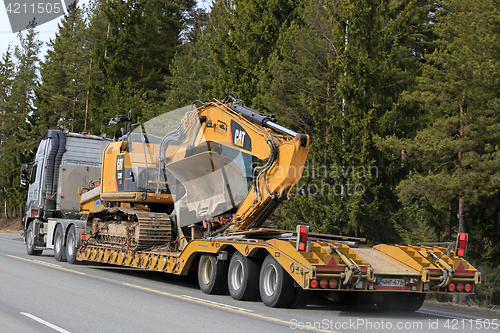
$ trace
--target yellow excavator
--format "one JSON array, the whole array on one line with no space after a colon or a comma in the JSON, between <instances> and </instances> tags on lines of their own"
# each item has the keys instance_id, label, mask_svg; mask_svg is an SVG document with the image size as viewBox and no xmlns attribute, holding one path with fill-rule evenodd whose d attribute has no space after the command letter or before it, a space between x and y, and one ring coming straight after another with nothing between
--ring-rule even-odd
<instances>
[{"instance_id":1,"label":"yellow excavator","mask_svg":"<svg viewBox=\"0 0 500 333\"><path fill-rule=\"evenodd\" d=\"M131 250L140 250L162 245L180 238L183 245L187 243L184 236L190 228L201 229L206 237L261 227L280 202L288 198L292 188L301 177L308 151L309 136L295 133L277 124L274 115L261 114L245 106L236 94L230 94L222 101L215 100L195 109L188 107L160 116L144 124L131 125L132 115L114 117L109 124L128 123L128 131L122 130L122 136L108 145L103 154L100 190L99 195L104 207L96 212L82 206L81 212L89 211L86 234L90 235L89 244L110 246Z\"/></svg>"}]
</instances>

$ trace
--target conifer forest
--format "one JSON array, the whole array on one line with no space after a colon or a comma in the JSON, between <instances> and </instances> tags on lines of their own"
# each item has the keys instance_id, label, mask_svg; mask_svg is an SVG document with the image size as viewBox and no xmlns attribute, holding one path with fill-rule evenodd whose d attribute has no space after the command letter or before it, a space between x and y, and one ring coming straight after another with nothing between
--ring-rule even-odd
<instances>
[{"instance_id":1,"label":"conifer forest","mask_svg":"<svg viewBox=\"0 0 500 333\"><path fill-rule=\"evenodd\" d=\"M454 241L458 232L468 232L469 240L466 258L483 273L483 284L462 302L486 306L500 303L500 0L215 0L208 9L199 8L195 0L94 0L88 5L71 6L42 54L36 24L19 33L20 45L8 48L0 59L0 202L9 216L20 216L24 209L27 189L19 185L20 166L33 160L39 142L47 128L112 137L117 128L107 124L111 117L132 111L134 119L142 122L195 101L222 100L228 93L237 92L247 106L263 113L276 114L278 124L310 136L311 140L307 165L291 199L282 204L272 216L272 222L282 228L294 228L298 224L307 224L316 232L366 237L368 244Z\"/></svg>"}]
</instances>

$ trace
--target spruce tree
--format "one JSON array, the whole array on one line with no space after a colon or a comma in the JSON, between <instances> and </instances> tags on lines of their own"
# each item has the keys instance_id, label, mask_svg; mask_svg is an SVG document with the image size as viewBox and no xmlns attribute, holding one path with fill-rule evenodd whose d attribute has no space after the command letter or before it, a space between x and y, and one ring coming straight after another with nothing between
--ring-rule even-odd
<instances>
[{"instance_id":1,"label":"spruce tree","mask_svg":"<svg viewBox=\"0 0 500 333\"><path fill-rule=\"evenodd\" d=\"M296 14L300 11L301 1L269 0L241 0L227 1L221 0L215 2L208 28L212 31L211 48L212 56L216 65L216 70L213 77L214 87L213 93L215 97L222 98L230 92L238 92L247 105L265 112L265 106L259 95L269 87L263 87L258 83L264 78L268 79L268 62L275 49L280 32L290 24Z\"/></svg>"},{"instance_id":2,"label":"spruce tree","mask_svg":"<svg viewBox=\"0 0 500 333\"><path fill-rule=\"evenodd\" d=\"M426 127L411 138L403 140L388 136L382 145L394 153L399 162L411 168L408 178L398 185L399 197L409 210L415 212L408 217L420 222L420 226L430 228L435 239L453 239L456 232L471 232L476 235L470 241L476 242L482 255L494 258L500 249L495 246L485 246L484 241L499 236L498 196L500 159L499 144L499 121L498 66L499 62L498 49L499 34L495 27L499 21L497 1L463 1L449 0L437 12L433 29L437 36L435 52L427 56L418 80L417 90L406 93L405 101L420 105L425 114Z\"/></svg>"},{"instance_id":3,"label":"spruce tree","mask_svg":"<svg viewBox=\"0 0 500 333\"><path fill-rule=\"evenodd\" d=\"M40 48L42 43L36 37L38 33L35 29L35 25L33 21L25 35L19 33L20 46L16 46L14 52L14 58L15 72L12 71L12 64L9 53L4 55L2 67L3 79L9 86L4 87L5 93L2 103L2 122L1 135L2 153L1 166L3 171L0 177L0 185L4 192L5 199L8 207L18 213L18 208L23 207L26 194L26 189L19 186L19 171L22 163L31 161L39 139L37 133L33 131L31 123L35 110L33 106L34 90L38 83L38 73L37 75Z\"/></svg>"},{"instance_id":4,"label":"spruce tree","mask_svg":"<svg viewBox=\"0 0 500 333\"><path fill-rule=\"evenodd\" d=\"M361 236L377 241L394 241L398 236L393 225L399 208L393 189L404 175L375 145L376 134L390 133L400 137L411 131L414 123L404 119L406 110L397 110L404 89L411 84L420 60L415 54L420 45L415 45L414 40L423 35L422 23L425 18L422 5L415 2L381 1L356 1L327 1L324 6L313 1L306 2L300 19L295 20L290 29L282 33L273 62L272 71L275 77L270 88L278 98L278 114L312 136L308 167L301 183L305 196L299 192L294 200L279 211L281 217L293 225L302 221L312 224L315 230Z\"/></svg>"}]
</instances>

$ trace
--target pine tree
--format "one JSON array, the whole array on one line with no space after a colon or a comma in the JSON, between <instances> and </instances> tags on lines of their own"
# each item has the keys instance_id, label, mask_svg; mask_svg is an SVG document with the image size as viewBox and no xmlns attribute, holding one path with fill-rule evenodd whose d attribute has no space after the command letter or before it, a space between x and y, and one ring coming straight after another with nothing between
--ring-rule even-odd
<instances>
[{"instance_id":1,"label":"pine tree","mask_svg":"<svg viewBox=\"0 0 500 333\"><path fill-rule=\"evenodd\" d=\"M206 29L208 15L204 10L200 9L193 14L188 25L190 28L186 34L186 41L179 47L171 65L171 76L167 78L167 83L169 87L164 110L170 110L190 104L196 100L207 101L211 100L210 92L213 87L213 83L211 80L211 75L215 70L215 65L210 53L211 39L210 29Z\"/></svg>"},{"instance_id":2,"label":"pine tree","mask_svg":"<svg viewBox=\"0 0 500 333\"><path fill-rule=\"evenodd\" d=\"M86 24L80 8L72 4L68 10L68 14L64 16L55 38L48 43L49 48L45 61L41 65L41 73L42 83L37 90L36 104L38 108L37 114L39 118L38 125L40 134L47 129L66 128L73 132L80 132L84 130L85 124L85 112L90 56L89 42L86 35Z\"/></svg>"}]
</instances>

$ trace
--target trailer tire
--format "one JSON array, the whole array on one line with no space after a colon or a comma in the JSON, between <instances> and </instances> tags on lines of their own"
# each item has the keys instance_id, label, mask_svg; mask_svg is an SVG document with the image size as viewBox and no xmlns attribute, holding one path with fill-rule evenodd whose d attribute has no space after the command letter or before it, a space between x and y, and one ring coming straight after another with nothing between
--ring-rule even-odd
<instances>
[{"instance_id":1,"label":"trailer tire","mask_svg":"<svg viewBox=\"0 0 500 333\"><path fill-rule=\"evenodd\" d=\"M199 261L198 270L198 278L199 286L202 291L207 294L213 294L217 295L221 294L225 294L227 290L227 284L228 268L227 261L218 260L215 255L211 254L202 254Z\"/></svg>"},{"instance_id":2,"label":"trailer tire","mask_svg":"<svg viewBox=\"0 0 500 333\"><path fill-rule=\"evenodd\" d=\"M406 306L404 309L405 312L414 312L419 310L423 304L425 300L426 294L424 293L412 293L408 294L408 302Z\"/></svg>"},{"instance_id":3,"label":"trailer tire","mask_svg":"<svg viewBox=\"0 0 500 333\"><path fill-rule=\"evenodd\" d=\"M64 244L65 244L63 236L63 229L61 224L58 224L55 231L54 236L54 257L56 261L65 261L66 259L66 248Z\"/></svg>"},{"instance_id":4,"label":"trailer tire","mask_svg":"<svg viewBox=\"0 0 500 333\"><path fill-rule=\"evenodd\" d=\"M43 250L36 250L35 247L35 240L33 227L34 223L33 221L29 224L25 234L25 240L27 253L28 255L39 256L42 254Z\"/></svg>"},{"instance_id":5,"label":"trailer tire","mask_svg":"<svg viewBox=\"0 0 500 333\"><path fill-rule=\"evenodd\" d=\"M235 252L231 259L228 270L228 290L233 299L245 301L257 299L259 292L259 272L260 266L256 259L244 256L239 252Z\"/></svg>"},{"instance_id":6,"label":"trailer tire","mask_svg":"<svg viewBox=\"0 0 500 333\"><path fill-rule=\"evenodd\" d=\"M68 230L66 240L66 254L67 262L71 264L76 264L80 263L76 260L77 251L78 249L77 242L77 236L76 229L74 225L71 225L69 229Z\"/></svg>"},{"instance_id":7,"label":"trailer tire","mask_svg":"<svg viewBox=\"0 0 500 333\"><path fill-rule=\"evenodd\" d=\"M294 295L294 283L292 278L276 260L272 255L268 255L264 261L260 272L259 285L261 299L266 306L279 308L282 307L288 307L290 304Z\"/></svg>"}]
</instances>

